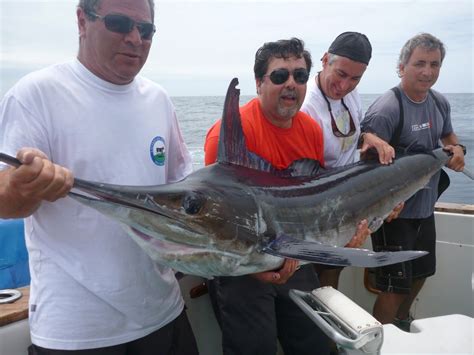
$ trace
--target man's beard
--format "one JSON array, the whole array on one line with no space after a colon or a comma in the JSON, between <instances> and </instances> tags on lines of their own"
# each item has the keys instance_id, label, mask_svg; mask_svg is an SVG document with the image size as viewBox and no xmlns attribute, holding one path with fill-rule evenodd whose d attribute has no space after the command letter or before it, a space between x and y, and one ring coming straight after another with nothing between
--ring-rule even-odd
<instances>
[{"instance_id":1,"label":"man's beard","mask_svg":"<svg viewBox=\"0 0 474 355\"><path fill-rule=\"evenodd\" d=\"M296 91L292 90L286 90L282 92L281 97L287 96L291 97L295 99L295 106L287 107L288 106L279 105L277 110L279 115L284 118L289 120L290 119L298 112L299 108L297 104L298 100L297 94Z\"/></svg>"},{"instance_id":2,"label":"man's beard","mask_svg":"<svg viewBox=\"0 0 474 355\"><path fill-rule=\"evenodd\" d=\"M286 107L278 106L278 114L282 117L286 119L290 119L294 117L298 111L298 108L296 107Z\"/></svg>"}]
</instances>

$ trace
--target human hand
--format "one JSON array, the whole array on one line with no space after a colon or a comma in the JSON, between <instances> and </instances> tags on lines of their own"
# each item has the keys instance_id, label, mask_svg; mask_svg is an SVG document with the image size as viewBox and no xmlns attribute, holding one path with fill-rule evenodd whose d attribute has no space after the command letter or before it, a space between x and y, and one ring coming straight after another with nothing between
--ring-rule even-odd
<instances>
[{"instance_id":1,"label":"human hand","mask_svg":"<svg viewBox=\"0 0 474 355\"><path fill-rule=\"evenodd\" d=\"M345 246L345 247L354 248L360 248L365 242L367 238L371 233L371 231L368 227L368 221L364 218L357 226L356 232L355 234L349 242Z\"/></svg>"},{"instance_id":2,"label":"human hand","mask_svg":"<svg viewBox=\"0 0 474 355\"><path fill-rule=\"evenodd\" d=\"M362 155L372 148L376 149L379 158L379 162L384 165L387 165L392 163L395 156L395 151L393 147L389 145L386 141L378 137L375 134L367 132L363 134L363 143L360 151L361 155Z\"/></svg>"},{"instance_id":3,"label":"human hand","mask_svg":"<svg viewBox=\"0 0 474 355\"><path fill-rule=\"evenodd\" d=\"M253 277L264 283L281 284L285 284L292 275L298 270L299 266L299 261L291 259L285 259L283 266L279 270L269 271L252 274L250 275Z\"/></svg>"},{"instance_id":4,"label":"human hand","mask_svg":"<svg viewBox=\"0 0 474 355\"><path fill-rule=\"evenodd\" d=\"M458 145L447 145L443 147L443 150L448 151L452 153L452 156L446 165L449 168L453 170L458 172L462 172L464 168L465 164L464 157L464 153L462 147Z\"/></svg>"},{"instance_id":5,"label":"human hand","mask_svg":"<svg viewBox=\"0 0 474 355\"><path fill-rule=\"evenodd\" d=\"M74 179L72 172L65 168L51 162L43 152L37 149L31 148L21 148L17 154L17 159L21 161L22 165L14 170L9 176L8 186L11 191L15 193L23 199L31 202L44 200L52 202L62 197L65 197L72 187Z\"/></svg>"},{"instance_id":6,"label":"human hand","mask_svg":"<svg viewBox=\"0 0 474 355\"><path fill-rule=\"evenodd\" d=\"M392 211L389 215L385 220L386 222L390 222L395 219L399 216L404 206L404 202L400 202Z\"/></svg>"}]
</instances>

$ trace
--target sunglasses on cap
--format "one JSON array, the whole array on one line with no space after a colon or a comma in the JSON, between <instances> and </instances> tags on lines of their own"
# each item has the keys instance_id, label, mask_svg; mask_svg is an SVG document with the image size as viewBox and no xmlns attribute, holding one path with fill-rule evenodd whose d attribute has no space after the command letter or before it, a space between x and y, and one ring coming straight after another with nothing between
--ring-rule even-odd
<instances>
[{"instance_id":1,"label":"sunglasses on cap","mask_svg":"<svg viewBox=\"0 0 474 355\"><path fill-rule=\"evenodd\" d=\"M270 74L264 75L264 77L268 76L273 84L278 85L284 84L289 78L290 74L293 76L294 80L297 84L304 84L308 81L309 77L309 72L305 68L301 68L295 69L291 74L288 69L282 68L281 69L277 69L271 72Z\"/></svg>"},{"instance_id":2,"label":"sunglasses on cap","mask_svg":"<svg viewBox=\"0 0 474 355\"><path fill-rule=\"evenodd\" d=\"M150 40L153 36L156 30L155 25L149 22L142 22L136 21L129 17L125 15L117 14L110 14L103 16L101 16L95 13L88 13L88 15L96 19L104 21L105 26L109 31L117 33L127 34L131 32L135 26L136 26L142 39L146 40Z\"/></svg>"}]
</instances>

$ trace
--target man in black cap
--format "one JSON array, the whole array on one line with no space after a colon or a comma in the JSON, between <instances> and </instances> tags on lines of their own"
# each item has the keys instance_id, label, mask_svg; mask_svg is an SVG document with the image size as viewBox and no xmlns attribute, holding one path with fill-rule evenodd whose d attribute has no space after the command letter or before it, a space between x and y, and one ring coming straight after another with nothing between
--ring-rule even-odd
<instances>
[{"instance_id":1,"label":"man in black cap","mask_svg":"<svg viewBox=\"0 0 474 355\"><path fill-rule=\"evenodd\" d=\"M317 121L323 130L324 144L324 156L326 167L331 168L349 164L358 161L357 148L361 146L361 153L370 148L375 148L379 155L379 159L382 164L390 164L394 156L394 149L388 144L373 134L365 133L361 138L360 129L360 122L362 118L362 110L360 97L356 89L371 59L372 47L367 37L363 34L356 32L344 32L335 39L321 59L323 68L313 79L308 82L308 88L301 110L307 113ZM332 267L325 265L316 265L321 285L337 288L341 267ZM357 234L361 236L368 236L370 232L366 221L362 221L358 227ZM395 210L391 218L398 214Z\"/></svg>"}]
</instances>

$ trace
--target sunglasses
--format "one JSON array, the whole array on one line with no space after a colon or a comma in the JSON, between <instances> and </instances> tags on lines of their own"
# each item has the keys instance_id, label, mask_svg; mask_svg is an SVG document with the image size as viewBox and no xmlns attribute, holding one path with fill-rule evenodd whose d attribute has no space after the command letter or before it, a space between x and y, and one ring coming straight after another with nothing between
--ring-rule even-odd
<instances>
[{"instance_id":1,"label":"sunglasses","mask_svg":"<svg viewBox=\"0 0 474 355\"><path fill-rule=\"evenodd\" d=\"M117 14L109 14L105 16L101 16L95 13L88 13L88 15L96 19L104 21L105 26L109 31L117 33L127 34L131 32L135 26L136 26L142 39L147 40L151 40L156 30L155 25L149 22L142 22L136 21L125 15Z\"/></svg>"},{"instance_id":2,"label":"sunglasses","mask_svg":"<svg viewBox=\"0 0 474 355\"><path fill-rule=\"evenodd\" d=\"M328 105L331 120L332 131L335 137L343 138L351 136L355 134L356 130L355 124L352 116L349 109L348 108L342 99L341 98L341 102L343 106L347 111L349 116L350 123L350 127L348 133L344 133L340 131L333 116L331 108L329 102Z\"/></svg>"},{"instance_id":3,"label":"sunglasses","mask_svg":"<svg viewBox=\"0 0 474 355\"><path fill-rule=\"evenodd\" d=\"M277 69L271 72L270 74L264 75L264 77L268 76L273 84L280 85L286 82L290 78L290 73L288 69L281 68L283 69ZM309 74L306 68L299 68L294 70L291 74L293 76L294 80L297 84L304 84L309 80Z\"/></svg>"}]
</instances>

